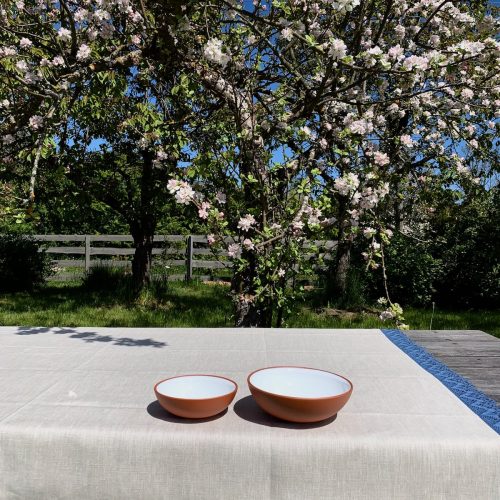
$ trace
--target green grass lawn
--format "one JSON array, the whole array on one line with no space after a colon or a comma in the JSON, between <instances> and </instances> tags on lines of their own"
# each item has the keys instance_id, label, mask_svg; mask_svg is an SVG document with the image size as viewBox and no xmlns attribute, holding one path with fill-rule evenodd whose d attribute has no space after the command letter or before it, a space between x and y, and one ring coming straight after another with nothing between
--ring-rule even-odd
<instances>
[{"instance_id":1,"label":"green grass lawn","mask_svg":"<svg viewBox=\"0 0 500 500\"><path fill-rule=\"evenodd\" d=\"M124 300L122 295L112 291L102 292L88 291L77 283L52 283L41 289L31 293L0 294L0 325L48 326L175 327L232 327L232 306L227 287L197 283L188 284L177 282L171 284L160 300L145 296L140 300L133 302ZM351 312L315 308L307 300L298 303L287 320L288 327L330 328L390 328L390 325L379 320L376 314L369 312ZM432 329L477 329L500 337L500 311L448 311L436 310L432 324ZM430 309L407 308L404 315L411 329L429 329L432 313Z\"/></svg>"}]
</instances>

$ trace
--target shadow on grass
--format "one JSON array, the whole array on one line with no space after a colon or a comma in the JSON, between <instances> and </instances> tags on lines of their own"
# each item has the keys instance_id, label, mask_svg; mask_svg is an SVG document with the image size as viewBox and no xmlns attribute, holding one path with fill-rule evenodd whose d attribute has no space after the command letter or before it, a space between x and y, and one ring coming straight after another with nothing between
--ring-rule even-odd
<instances>
[{"instance_id":1,"label":"shadow on grass","mask_svg":"<svg viewBox=\"0 0 500 500\"><path fill-rule=\"evenodd\" d=\"M139 339L135 339L127 337L114 337L110 335L102 335L96 332L84 332L75 330L71 328L30 327L18 327L16 334L24 336L31 335L45 334L68 335L69 338L81 340L88 343L99 342L110 343L114 345L134 347L150 347L159 348L168 347L167 343L154 340L150 338Z\"/></svg>"}]
</instances>

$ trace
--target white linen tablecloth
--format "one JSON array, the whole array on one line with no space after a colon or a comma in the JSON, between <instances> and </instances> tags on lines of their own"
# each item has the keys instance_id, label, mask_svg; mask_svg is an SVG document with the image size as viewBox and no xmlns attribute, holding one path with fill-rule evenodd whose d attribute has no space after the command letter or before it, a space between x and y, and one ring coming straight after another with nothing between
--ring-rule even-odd
<instances>
[{"instance_id":1,"label":"white linen tablecloth","mask_svg":"<svg viewBox=\"0 0 500 500\"><path fill-rule=\"evenodd\" d=\"M500 499L500 437L447 389L389 341L379 330L293 330L46 328L1 327L0 332L0 499L102 499L261 499L448 499ZM314 367L340 373L352 381L355 389L349 402L333 421L314 425L289 424L265 415L252 401L246 383L247 374L260 367L288 364ZM191 373L212 373L232 377L240 386L234 402L223 416L196 423L171 416L160 408L153 394L153 383L170 376Z\"/></svg>"}]
</instances>

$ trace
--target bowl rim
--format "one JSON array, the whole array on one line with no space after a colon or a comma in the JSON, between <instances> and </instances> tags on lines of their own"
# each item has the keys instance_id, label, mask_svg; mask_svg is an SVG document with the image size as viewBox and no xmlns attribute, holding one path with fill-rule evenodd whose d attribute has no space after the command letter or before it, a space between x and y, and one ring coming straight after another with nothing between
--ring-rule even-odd
<instances>
[{"instance_id":1,"label":"bowl rim","mask_svg":"<svg viewBox=\"0 0 500 500\"><path fill-rule=\"evenodd\" d=\"M299 400L316 401L336 399L351 393L354 387L351 381L342 375L326 370L309 367L293 365L276 365L262 368L255 370L248 375L247 380L250 389L254 389L268 395L293 400ZM258 387L251 383L250 379L256 372L278 368L297 368L310 370L324 372L341 378L349 384L349 389L339 394L330 396L314 397L309 397L289 396L267 391Z\"/></svg>"},{"instance_id":2,"label":"bowl rim","mask_svg":"<svg viewBox=\"0 0 500 500\"><path fill-rule=\"evenodd\" d=\"M217 399L222 397L226 397L230 395L235 395L239 388L237 383L233 380L227 377L217 375L209 374L187 374L183 375L179 375L171 377L161 380L154 385L154 389L155 395L159 395L173 400L184 401L209 401ZM158 391L157 387L162 383L172 379L181 378L186 378L189 377L208 377L224 379L234 384L234 391L229 392L212 397L208 398L184 398L167 395L162 393Z\"/></svg>"}]
</instances>

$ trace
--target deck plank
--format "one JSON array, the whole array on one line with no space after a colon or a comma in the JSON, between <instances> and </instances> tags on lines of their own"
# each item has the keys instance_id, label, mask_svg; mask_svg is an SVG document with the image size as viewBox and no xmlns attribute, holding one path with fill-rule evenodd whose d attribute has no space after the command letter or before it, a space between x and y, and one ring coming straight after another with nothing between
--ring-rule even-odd
<instances>
[{"instance_id":1,"label":"deck plank","mask_svg":"<svg viewBox=\"0 0 500 500\"><path fill-rule=\"evenodd\" d=\"M436 358L444 363L450 368L467 379L488 396L500 404L500 339L478 330L411 330L406 333L413 341L425 349Z\"/></svg>"}]
</instances>

